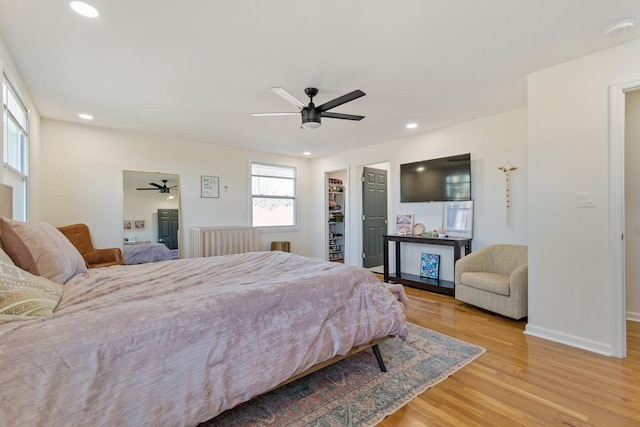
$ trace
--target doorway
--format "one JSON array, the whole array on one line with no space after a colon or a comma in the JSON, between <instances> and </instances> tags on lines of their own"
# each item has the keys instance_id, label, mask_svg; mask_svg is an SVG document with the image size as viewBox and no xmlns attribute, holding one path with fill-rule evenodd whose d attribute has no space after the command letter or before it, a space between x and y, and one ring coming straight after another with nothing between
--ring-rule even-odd
<instances>
[{"instance_id":1,"label":"doorway","mask_svg":"<svg viewBox=\"0 0 640 427\"><path fill-rule=\"evenodd\" d=\"M363 267L372 269L377 272L383 265L383 240L382 236L387 233L388 225L388 200L387 196L388 178L388 165L386 169L379 168L386 165L371 165L373 166L363 168L362 183L362 247Z\"/></svg>"},{"instance_id":2,"label":"doorway","mask_svg":"<svg viewBox=\"0 0 640 427\"><path fill-rule=\"evenodd\" d=\"M327 236L325 252L325 259L331 261L344 263L348 262L347 256L348 250L349 230L348 223L351 218L348 208L349 195L347 191L348 187L348 170L344 169L325 173L326 193L328 197L326 198L327 208L325 209L327 229L325 235Z\"/></svg>"},{"instance_id":3,"label":"doorway","mask_svg":"<svg viewBox=\"0 0 640 427\"><path fill-rule=\"evenodd\" d=\"M627 352L626 325L627 319L626 254L625 250L626 240L625 207L625 125L628 118L625 116L626 110L626 94L632 91L640 89L640 80L623 84L610 86L609 91L609 155L609 176L610 236L611 281L613 285L611 289L612 337L612 356L625 359Z\"/></svg>"},{"instance_id":4,"label":"doorway","mask_svg":"<svg viewBox=\"0 0 640 427\"><path fill-rule=\"evenodd\" d=\"M640 265L634 261L640 251L640 183L637 172L635 172L635 166L640 163L640 120L633 118L640 118L640 90L626 92L625 101L625 138L624 156L625 166L624 187L625 191L624 198L625 211L624 216L625 240L625 252L626 256L625 268L626 315L628 320L640 322L640 287L636 284L640 283Z\"/></svg>"}]
</instances>

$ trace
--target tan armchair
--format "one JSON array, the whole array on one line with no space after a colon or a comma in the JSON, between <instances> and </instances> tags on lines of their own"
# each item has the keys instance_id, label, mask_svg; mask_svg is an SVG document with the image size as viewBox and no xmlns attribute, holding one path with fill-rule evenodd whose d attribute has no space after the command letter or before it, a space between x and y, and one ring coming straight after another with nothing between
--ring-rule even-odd
<instances>
[{"instance_id":1,"label":"tan armchair","mask_svg":"<svg viewBox=\"0 0 640 427\"><path fill-rule=\"evenodd\" d=\"M87 225L83 224L75 224L58 228L70 241L82 255L88 268L107 267L113 265L123 265L124 263L121 248L96 249L93 245L89 229Z\"/></svg>"},{"instance_id":2,"label":"tan armchair","mask_svg":"<svg viewBox=\"0 0 640 427\"><path fill-rule=\"evenodd\" d=\"M455 298L466 303L515 319L520 319L526 317L528 313L528 246L503 244L484 247L458 260L455 265Z\"/></svg>"}]
</instances>

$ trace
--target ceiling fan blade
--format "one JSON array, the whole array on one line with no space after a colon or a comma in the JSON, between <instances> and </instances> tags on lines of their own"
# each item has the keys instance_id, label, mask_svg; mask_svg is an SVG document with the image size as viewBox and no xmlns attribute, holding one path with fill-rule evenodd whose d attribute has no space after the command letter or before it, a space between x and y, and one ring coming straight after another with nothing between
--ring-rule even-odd
<instances>
[{"instance_id":1,"label":"ceiling fan blade","mask_svg":"<svg viewBox=\"0 0 640 427\"><path fill-rule=\"evenodd\" d=\"M330 112L322 112L322 117L340 119L353 120L357 121L362 120L365 116L338 113Z\"/></svg>"},{"instance_id":2,"label":"ceiling fan blade","mask_svg":"<svg viewBox=\"0 0 640 427\"><path fill-rule=\"evenodd\" d=\"M270 90L271 90L278 95L290 103L301 109L305 107L306 105L282 88L280 87L271 87Z\"/></svg>"},{"instance_id":3,"label":"ceiling fan blade","mask_svg":"<svg viewBox=\"0 0 640 427\"><path fill-rule=\"evenodd\" d=\"M148 184L158 188L162 188L162 186L156 183L150 183Z\"/></svg>"},{"instance_id":4,"label":"ceiling fan blade","mask_svg":"<svg viewBox=\"0 0 640 427\"><path fill-rule=\"evenodd\" d=\"M296 115L300 115L300 112L273 112L271 113L251 113L252 116L260 117L261 116L283 116Z\"/></svg>"},{"instance_id":5,"label":"ceiling fan blade","mask_svg":"<svg viewBox=\"0 0 640 427\"><path fill-rule=\"evenodd\" d=\"M365 95L364 91L358 90L354 90L356 91L351 92L340 97L336 98L321 105L316 108L320 109L323 112L334 108L338 106L356 99Z\"/></svg>"},{"instance_id":6,"label":"ceiling fan blade","mask_svg":"<svg viewBox=\"0 0 640 427\"><path fill-rule=\"evenodd\" d=\"M157 192L158 188L136 188L136 190L156 190Z\"/></svg>"}]
</instances>

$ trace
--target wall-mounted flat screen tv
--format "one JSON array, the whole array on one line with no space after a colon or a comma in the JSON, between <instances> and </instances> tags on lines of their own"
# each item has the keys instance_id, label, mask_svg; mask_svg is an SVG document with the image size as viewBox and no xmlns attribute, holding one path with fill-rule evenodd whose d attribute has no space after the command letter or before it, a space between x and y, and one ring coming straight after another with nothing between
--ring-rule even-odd
<instances>
[{"instance_id":1,"label":"wall-mounted flat screen tv","mask_svg":"<svg viewBox=\"0 0 640 427\"><path fill-rule=\"evenodd\" d=\"M400 164L400 182L401 202L467 201L471 199L471 169L470 154L458 155L404 164Z\"/></svg>"}]
</instances>

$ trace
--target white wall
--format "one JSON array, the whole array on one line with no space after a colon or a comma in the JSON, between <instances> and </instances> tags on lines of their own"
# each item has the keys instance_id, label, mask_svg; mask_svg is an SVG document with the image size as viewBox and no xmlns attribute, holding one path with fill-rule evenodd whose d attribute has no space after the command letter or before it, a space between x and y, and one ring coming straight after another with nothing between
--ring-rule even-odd
<instances>
[{"instance_id":1,"label":"white wall","mask_svg":"<svg viewBox=\"0 0 640 427\"><path fill-rule=\"evenodd\" d=\"M477 248L496 243L527 244L527 136L526 109L522 108L427 133L420 134L374 146L313 160L311 174L313 194L319 193L325 172L340 169L349 169L348 189L350 214L347 219L350 232L347 251L347 262L353 265L361 265L362 235L361 226L361 182L362 166L389 161L391 165L389 175L389 195L393 209L389 210L389 218L395 218L395 213L413 213L416 221L429 228L441 225L442 207L441 203L399 203L399 166L403 163L464 153L471 153L472 165L472 196L475 206L473 247ZM497 169L508 161L519 169L511 175L512 185L511 222L507 223L505 203L505 175ZM450 248L428 247L431 253L441 253L441 277L446 280L453 280L453 252ZM425 245L409 245L403 252L403 266L405 260L413 260L415 265L407 267L417 271L407 271L417 274L421 252L425 249ZM313 198L312 223L324 222L322 198ZM314 228L312 239L316 240L324 237ZM319 249L314 246L314 256L321 256Z\"/></svg>"},{"instance_id":2,"label":"white wall","mask_svg":"<svg viewBox=\"0 0 640 427\"><path fill-rule=\"evenodd\" d=\"M626 94L625 125L625 242L626 259L625 267L627 318L631 320L640 321L640 264L636 262L640 249L640 174L637 167L640 163L640 113L640 91L631 91Z\"/></svg>"},{"instance_id":3,"label":"white wall","mask_svg":"<svg viewBox=\"0 0 640 427\"><path fill-rule=\"evenodd\" d=\"M609 188L608 87L612 84L640 79L640 39L616 47L544 70L528 76L529 234L529 321L526 333L611 355L614 344L612 334L615 316L611 295L616 284L610 280L614 266L609 258L610 242ZM576 208L577 192L594 192L596 206L592 208Z\"/></svg>"},{"instance_id":4,"label":"white wall","mask_svg":"<svg viewBox=\"0 0 640 427\"><path fill-rule=\"evenodd\" d=\"M268 250L273 239L291 241L292 252L310 256L309 221L309 160L238 149L226 146L95 127L43 119L41 125L41 188L38 194L42 208L33 211L30 219L45 221L57 226L79 222L88 223L97 247L122 247L123 195L123 170L160 172L180 175L180 200L182 235L181 248L188 249L188 229L198 226L248 225L250 200L249 175L250 161L257 161L298 167L298 198L299 231L263 233L263 249ZM200 175L218 176L220 181L220 198L200 198Z\"/></svg>"}]
</instances>

